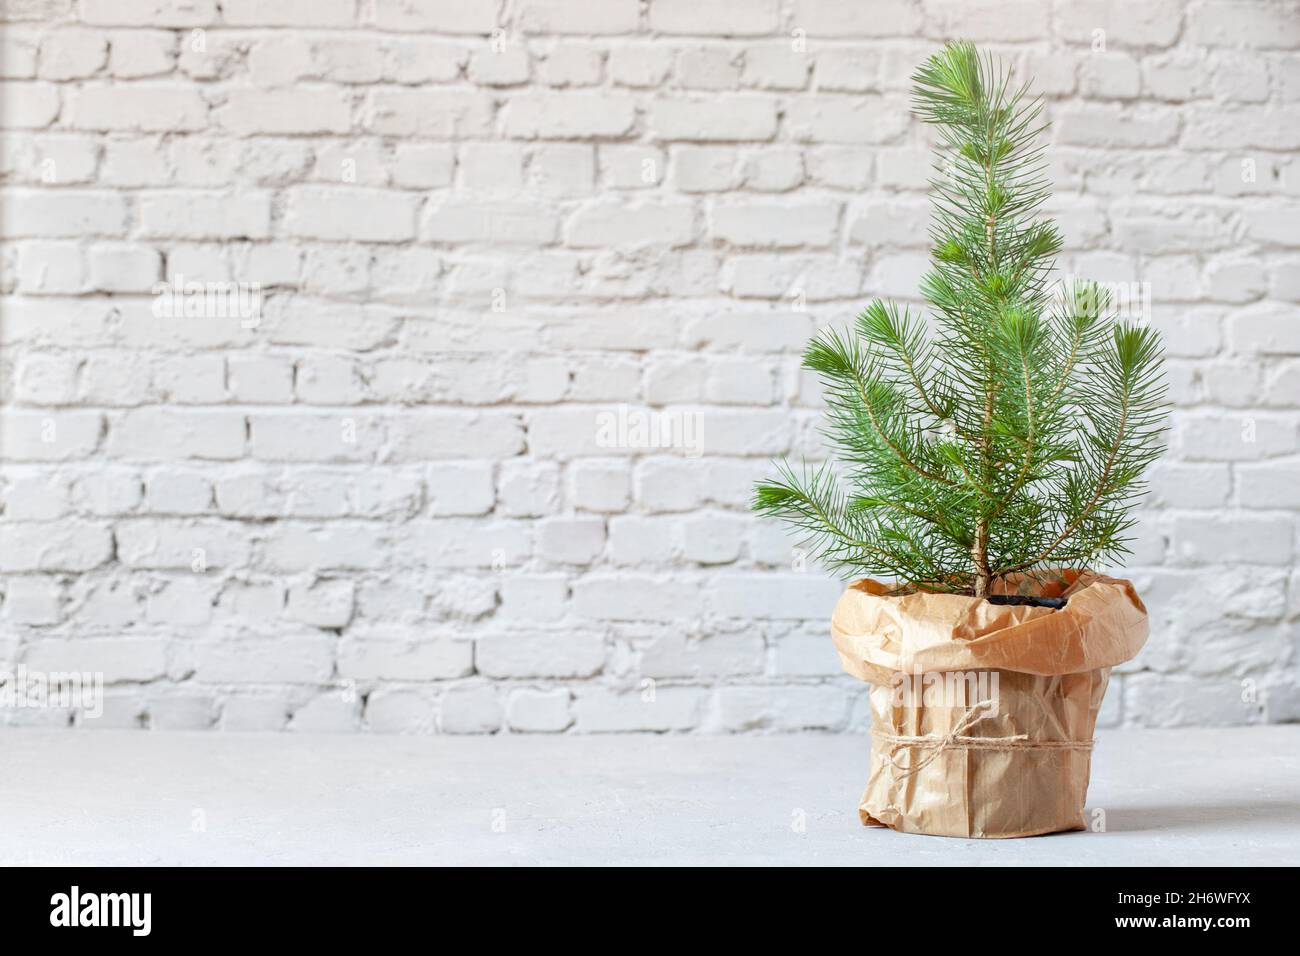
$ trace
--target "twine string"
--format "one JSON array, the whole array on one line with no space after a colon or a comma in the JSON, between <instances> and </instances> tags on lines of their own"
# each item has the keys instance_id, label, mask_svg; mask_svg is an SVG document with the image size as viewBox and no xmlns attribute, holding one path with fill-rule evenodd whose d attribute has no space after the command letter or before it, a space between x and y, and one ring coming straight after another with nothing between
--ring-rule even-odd
<instances>
[{"instance_id":1,"label":"twine string","mask_svg":"<svg viewBox=\"0 0 1300 956\"><path fill-rule=\"evenodd\" d=\"M1054 740L1031 740L1026 733L997 737L974 737L966 734L974 725L994 714L994 701L986 700L975 703L967 710L960 721L947 734L909 735L897 735L873 728L872 735L889 746L887 757L894 779L905 779L922 770L950 748L1001 751L1028 749L1057 750L1092 750L1094 741ZM909 767L902 766L897 759L905 748L921 748L928 751Z\"/></svg>"}]
</instances>

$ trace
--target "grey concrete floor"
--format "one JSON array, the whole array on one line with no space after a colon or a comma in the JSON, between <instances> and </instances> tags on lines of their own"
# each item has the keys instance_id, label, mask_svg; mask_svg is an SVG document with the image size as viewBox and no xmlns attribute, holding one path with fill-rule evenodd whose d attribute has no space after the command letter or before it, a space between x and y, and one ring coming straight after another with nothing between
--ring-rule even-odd
<instances>
[{"instance_id":1,"label":"grey concrete floor","mask_svg":"<svg viewBox=\"0 0 1300 956\"><path fill-rule=\"evenodd\" d=\"M756 737L566 736L436 737L256 735L164 732L11 730L0 732L0 864L476 864L1111 865L1134 864L1267 865L1300 863L1300 726L1101 733L1087 807L1105 810L1105 830L1008 841L973 841L906 835L860 827L855 810L869 758L866 738L811 735Z\"/></svg>"}]
</instances>

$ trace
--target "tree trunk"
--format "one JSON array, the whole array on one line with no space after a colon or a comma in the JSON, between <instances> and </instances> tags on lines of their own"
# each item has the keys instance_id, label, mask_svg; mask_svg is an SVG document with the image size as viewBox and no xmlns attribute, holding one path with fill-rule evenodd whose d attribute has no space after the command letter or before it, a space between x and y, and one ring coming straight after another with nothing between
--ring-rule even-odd
<instances>
[{"instance_id":1,"label":"tree trunk","mask_svg":"<svg viewBox=\"0 0 1300 956\"><path fill-rule=\"evenodd\" d=\"M978 598L987 598L991 581L991 571L988 564L987 555L987 525L985 520L981 518L976 524L975 542L972 548L972 557L975 567L974 590L974 596Z\"/></svg>"}]
</instances>

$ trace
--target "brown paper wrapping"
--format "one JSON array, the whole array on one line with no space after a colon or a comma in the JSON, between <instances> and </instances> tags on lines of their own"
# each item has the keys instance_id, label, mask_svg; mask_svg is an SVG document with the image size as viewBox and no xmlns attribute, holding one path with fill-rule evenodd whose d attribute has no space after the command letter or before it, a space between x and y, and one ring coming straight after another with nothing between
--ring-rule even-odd
<instances>
[{"instance_id":1,"label":"brown paper wrapping","mask_svg":"<svg viewBox=\"0 0 1300 956\"><path fill-rule=\"evenodd\" d=\"M995 592L1068 597L1064 609L993 604L969 596L920 592L892 596L881 583L866 578L850 586L836 604L831 631L845 671L869 683L873 730L870 777L859 808L863 823L908 832L965 837L1016 837L1082 828L1094 727L1112 667L1135 656L1149 634L1146 609L1130 582L1067 569L1048 582L1015 576L999 582Z\"/></svg>"}]
</instances>

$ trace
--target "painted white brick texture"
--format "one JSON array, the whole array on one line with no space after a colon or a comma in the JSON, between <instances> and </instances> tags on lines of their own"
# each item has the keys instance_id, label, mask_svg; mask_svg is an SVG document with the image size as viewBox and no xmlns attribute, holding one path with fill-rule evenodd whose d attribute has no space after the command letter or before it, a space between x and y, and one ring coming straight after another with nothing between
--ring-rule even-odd
<instances>
[{"instance_id":1,"label":"painted white brick texture","mask_svg":"<svg viewBox=\"0 0 1300 956\"><path fill-rule=\"evenodd\" d=\"M9 670L102 672L106 685L102 717L63 707L0 709L0 721L50 725L440 733L855 731L866 726L865 689L839 674L826 623L839 587L747 508L750 487L775 455L822 455L817 386L797 367L800 348L817 327L848 321L875 294L915 303L927 246L927 134L907 116L910 72L946 38L974 38L1035 76L1051 121L1052 210L1067 235L1061 271L1134 286L1166 339L1174 425L1128 568L1152 611L1150 647L1116 674L1103 718L1113 725L1221 724L1300 720L1300 416L1300 6L1292 0L880 0L222 0L24 0L4 3L0 68L0 663Z\"/></svg>"}]
</instances>

